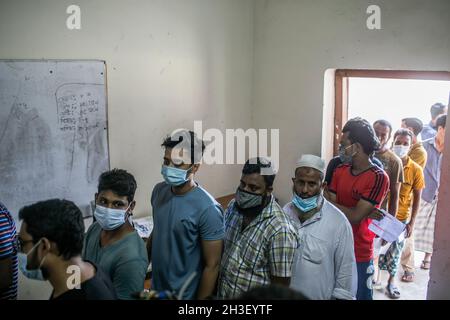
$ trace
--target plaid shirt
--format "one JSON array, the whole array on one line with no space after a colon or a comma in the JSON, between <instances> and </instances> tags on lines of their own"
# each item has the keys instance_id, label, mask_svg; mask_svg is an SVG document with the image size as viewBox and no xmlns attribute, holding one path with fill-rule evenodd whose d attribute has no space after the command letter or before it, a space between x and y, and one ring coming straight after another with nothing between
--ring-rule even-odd
<instances>
[{"instance_id":1,"label":"plaid shirt","mask_svg":"<svg viewBox=\"0 0 450 320\"><path fill-rule=\"evenodd\" d=\"M291 277L294 255L299 243L297 234L288 217L272 197L271 201L264 209L246 228L242 231L243 217L237 210L232 199L225 214L225 228L224 251L221 264L218 287L218 297L222 299L227 298L235 298L254 287L270 284L271 276L280 277Z\"/></svg>"}]
</instances>

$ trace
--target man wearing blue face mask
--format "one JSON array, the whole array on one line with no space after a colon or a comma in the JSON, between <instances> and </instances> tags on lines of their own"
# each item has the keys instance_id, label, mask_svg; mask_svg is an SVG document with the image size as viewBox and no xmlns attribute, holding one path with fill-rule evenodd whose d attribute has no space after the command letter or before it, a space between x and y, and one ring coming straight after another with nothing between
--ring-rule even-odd
<instances>
[{"instance_id":1,"label":"man wearing blue face mask","mask_svg":"<svg viewBox=\"0 0 450 320\"><path fill-rule=\"evenodd\" d=\"M165 139L162 145L165 149L163 164L161 170L164 182L159 183L154 187L151 198L154 228L147 242L147 247L149 258L152 262L152 289L160 291L166 290L179 294L183 285L187 285L181 299L204 299L212 295L216 284L222 250L224 233L223 210L214 198L193 179L198 170L205 147L203 141L196 136L193 131L180 130Z\"/></svg>"},{"instance_id":2,"label":"man wearing blue face mask","mask_svg":"<svg viewBox=\"0 0 450 320\"><path fill-rule=\"evenodd\" d=\"M322 193L324 184L325 163L321 158L314 155L305 154L297 161L293 183L293 198L283 209L292 219L299 235L301 245L298 249L294 258L293 273L291 281L291 287L311 299L318 300L341 299L350 300L356 296L356 266L353 245L353 236L351 226L344 214L324 198Z\"/></svg>"},{"instance_id":3,"label":"man wearing blue face mask","mask_svg":"<svg viewBox=\"0 0 450 320\"><path fill-rule=\"evenodd\" d=\"M112 280L119 299L132 299L132 295L143 290L148 263L147 255L144 242L137 233L130 220L135 204L134 197L137 186L134 176L124 170L118 169L113 170L102 173L99 179L98 191L95 195L96 205L94 215L96 222L89 228L84 242L83 253L84 258L98 264Z\"/></svg>"},{"instance_id":4,"label":"man wearing blue face mask","mask_svg":"<svg viewBox=\"0 0 450 320\"><path fill-rule=\"evenodd\" d=\"M37 280L48 280L53 288L50 300L111 300L116 299L114 288L108 276L94 263L82 259L81 255L84 233L84 225L81 210L72 202L67 200L51 199L26 206L19 211L19 219L23 221L18 238L19 250L19 261L20 269L26 277Z\"/></svg>"},{"instance_id":5,"label":"man wearing blue face mask","mask_svg":"<svg viewBox=\"0 0 450 320\"><path fill-rule=\"evenodd\" d=\"M272 284L277 284L288 287L290 283L294 255L298 245L297 234L290 220L276 201L272 193L275 173L270 161L265 158L260 157L247 160L243 168L239 186L236 192L236 198L230 202L225 215L225 224L226 232L224 244L224 253L221 263L218 291L219 298L237 298L245 292L257 287Z\"/></svg>"},{"instance_id":6,"label":"man wearing blue face mask","mask_svg":"<svg viewBox=\"0 0 450 320\"><path fill-rule=\"evenodd\" d=\"M374 271L373 262L373 242L375 234L368 228L373 218L380 220L384 215L378 209L385 197L389 186L389 176L382 170L373 164L370 157L379 147L379 141L375 134L374 129L367 120L358 117L349 120L343 127L340 142L339 154L344 164L335 169L330 185L324 189L324 197L341 211L342 211L351 224L353 232L355 255L357 265L358 283L357 300L373 300L372 280Z\"/></svg>"}]
</instances>

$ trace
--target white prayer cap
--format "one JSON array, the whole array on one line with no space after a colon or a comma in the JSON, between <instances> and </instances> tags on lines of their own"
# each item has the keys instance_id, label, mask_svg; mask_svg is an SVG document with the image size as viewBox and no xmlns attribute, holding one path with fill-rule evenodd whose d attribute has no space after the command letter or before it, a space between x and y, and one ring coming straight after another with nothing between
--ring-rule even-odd
<instances>
[{"instance_id":1,"label":"white prayer cap","mask_svg":"<svg viewBox=\"0 0 450 320\"><path fill-rule=\"evenodd\" d=\"M305 167L313 168L319 171L323 174L325 174L325 161L319 157L314 155L308 154L303 154L300 159L297 160L295 169L296 168Z\"/></svg>"}]
</instances>

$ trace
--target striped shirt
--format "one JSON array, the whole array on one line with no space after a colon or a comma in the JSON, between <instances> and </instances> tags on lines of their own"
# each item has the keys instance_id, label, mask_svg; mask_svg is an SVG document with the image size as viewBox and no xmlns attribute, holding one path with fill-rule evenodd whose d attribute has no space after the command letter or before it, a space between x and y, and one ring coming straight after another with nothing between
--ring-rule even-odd
<instances>
[{"instance_id":1,"label":"striped shirt","mask_svg":"<svg viewBox=\"0 0 450 320\"><path fill-rule=\"evenodd\" d=\"M388 191L389 185L389 178L385 171L374 165L357 175L353 174L351 165L345 164L338 167L334 172L331 184L328 188L330 192L336 194L336 203L348 208L355 208L361 199L372 204L374 207L379 208L385 197ZM372 220L366 217L359 222L352 224L354 239L355 256L357 262L369 262L373 257L373 241L375 234L367 228Z\"/></svg>"},{"instance_id":2,"label":"striped shirt","mask_svg":"<svg viewBox=\"0 0 450 320\"><path fill-rule=\"evenodd\" d=\"M234 200L231 201L225 214L225 228L224 251L221 264L218 286L218 297L222 299L227 298L235 298L255 287L270 284L271 277L291 278L293 261L298 244L298 236L289 218L273 198L264 209L246 228L242 231L243 215L238 212L235 206Z\"/></svg>"},{"instance_id":3,"label":"striped shirt","mask_svg":"<svg viewBox=\"0 0 450 320\"><path fill-rule=\"evenodd\" d=\"M15 224L13 218L9 212L1 202L0 205L0 261L8 258L12 258L12 274L13 276L12 283L7 289L0 291L0 300L10 300L17 299L18 273L17 245L17 237Z\"/></svg>"}]
</instances>

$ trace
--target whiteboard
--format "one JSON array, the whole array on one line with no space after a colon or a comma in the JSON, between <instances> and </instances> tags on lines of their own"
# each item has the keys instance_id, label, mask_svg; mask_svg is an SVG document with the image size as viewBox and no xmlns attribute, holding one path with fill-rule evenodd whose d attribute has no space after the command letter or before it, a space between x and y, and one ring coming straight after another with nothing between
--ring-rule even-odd
<instances>
[{"instance_id":1,"label":"whiteboard","mask_svg":"<svg viewBox=\"0 0 450 320\"><path fill-rule=\"evenodd\" d=\"M47 60L0 60L0 200L17 220L19 209L23 206L42 200L53 198L64 198L75 202L86 216L91 215L90 202L94 199L99 175L109 169L107 126L106 70L105 61Z\"/></svg>"}]
</instances>

